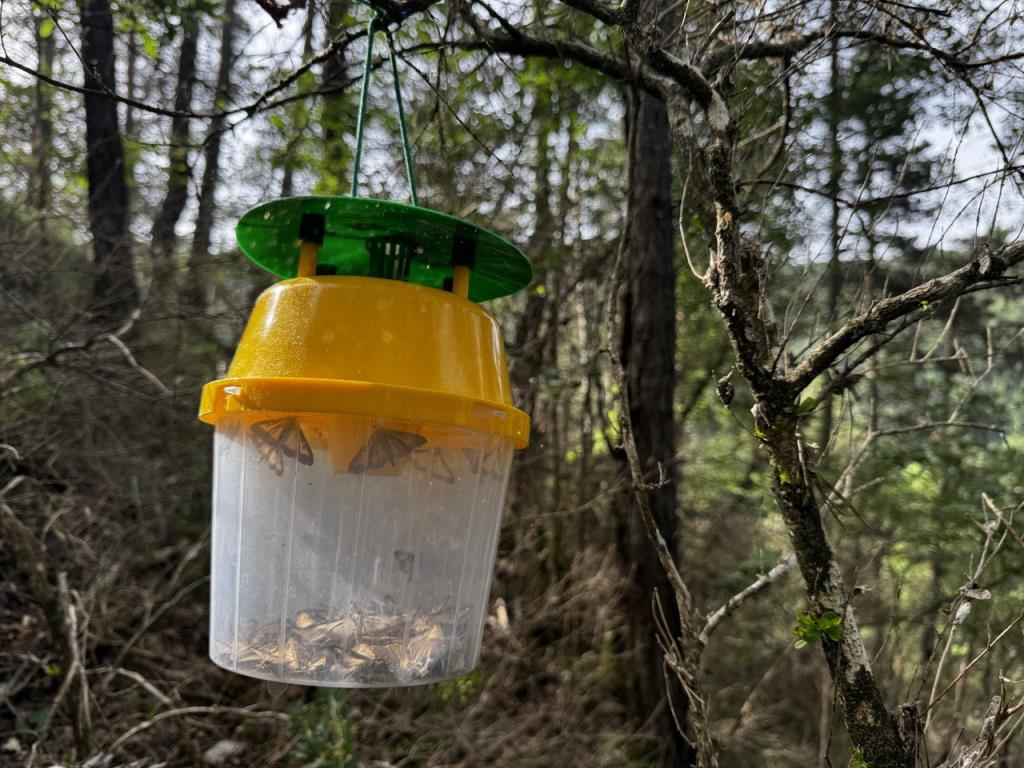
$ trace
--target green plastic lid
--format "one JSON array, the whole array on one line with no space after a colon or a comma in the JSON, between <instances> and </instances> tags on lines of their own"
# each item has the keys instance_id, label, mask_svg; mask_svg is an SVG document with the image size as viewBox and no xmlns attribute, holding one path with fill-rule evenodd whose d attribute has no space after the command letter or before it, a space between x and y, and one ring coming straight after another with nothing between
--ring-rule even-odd
<instances>
[{"instance_id":1,"label":"green plastic lid","mask_svg":"<svg viewBox=\"0 0 1024 768\"><path fill-rule=\"evenodd\" d=\"M471 267L469 299L479 302L508 295L529 285L533 269L524 254L512 244L493 233L452 216L424 208L382 200L344 196L307 196L278 199L255 207L242 215L235 232L240 248L252 261L282 279L296 277L299 259L299 233L304 214L323 216L323 242L318 255L318 274L389 277L444 290L456 260Z\"/></svg>"}]
</instances>

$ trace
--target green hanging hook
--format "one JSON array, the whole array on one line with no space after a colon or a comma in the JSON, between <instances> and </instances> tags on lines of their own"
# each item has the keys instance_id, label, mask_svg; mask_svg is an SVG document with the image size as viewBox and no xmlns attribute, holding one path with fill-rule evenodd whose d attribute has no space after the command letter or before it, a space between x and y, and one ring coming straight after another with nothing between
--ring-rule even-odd
<instances>
[{"instance_id":1,"label":"green hanging hook","mask_svg":"<svg viewBox=\"0 0 1024 768\"><path fill-rule=\"evenodd\" d=\"M372 71L374 41L379 26L383 26L389 52L398 119L411 202L413 206L418 206L418 199L409 141L393 39L384 10L370 2L366 2L374 11L367 28L367 46L357 120L356 139L353 174L350 195L357 198L360 172L370 76Z\"/></svg>"}]
</instances>

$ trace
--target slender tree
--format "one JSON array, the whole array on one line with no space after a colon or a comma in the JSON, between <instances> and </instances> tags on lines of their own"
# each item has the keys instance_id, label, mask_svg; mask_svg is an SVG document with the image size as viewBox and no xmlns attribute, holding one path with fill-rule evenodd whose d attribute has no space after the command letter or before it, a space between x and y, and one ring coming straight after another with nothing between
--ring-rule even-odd
<instances>
[{"instance_id":1,"label":"slender tree","mask_svg":"<svg viewBox=\"0 0 1024 768\"><path fill-rule=\"evenodd\" d=\"M128 219L128 192L125 176L124 155L117 113L117 102L110 96L117 93L115 74L114 26L109 0L88 0L81 9L82 41L82 59L84 71L88 199L89 217L94 253L93 311L100 320L118 320L128 315L139 304Z\"/></svg>"},{"instance_id":2,"label":"slender tree","mask_svg":"<svg viewBox=\"0 0 1024 768\"><path fill-rule=\"evenodd\" d=\"M281 189L281 197L288 197L294 195L294 177L297 149L302 141L304 130L300 129L289 140L285 150ZM313 54L314 44L315 19L317 10L317 5L313 0L309 0L303 27L303 61L309 61Z\"/></svg>"},{"instance_id":3,"label":"slender tree","mask_svg":"<svg viewBox=\"0 0 1024 768\"><path fill-rule=\"evenodd\" d=\"M345 180L348 158L344 137L352 119L352 113L348 111L344 94L337 90L343 83L345 76L345 66L344 51L336 50L324 63L321 76L321 86L325 93L321 119L324 153L321 169L321 187L328 193L348 193ZM327 37L331 39L343 32L348 4L347 0L327 0Z\"/></svg>"},{"instance_id":4,"label":"slender tree","mask_svg":"<svg viewBox=\"0 0 1024 768\"><path fill-rule=\"evenodd\" d=\"M188 263L188 269L181 299L182 305L194 311L205 312L210 300L208 261L216 203L215 197L220 175L219 168L222 136L227 124L223 117L218 116L211 119L204 147L204 169L198 196L198 207ZM220 57L216 85L216 105L221 108L230 100L232 91L232 69L234 62L234 42L239 23L236 17L236 0L225 0L220 45Z\"/></svg>"},{"instance_id":5,"label":"slender tree","mask_svg":"<svg viewBox=\"0 0 1024 768\"><path fill-rule=\"evenodd\" d=\"M191 106L193 89L195 81L198 31L192 22L185 25L180 46L174 104L176 114L171 119L169 139L167 186L164 198L153 220L151 238L153 277L151 295L159 305L175 299L175 277L174 248L176 241L175 229L187 202L190 176L189 159L190 120L187 114Z\"/></svg>"},{"instance_id":6,"label":"slender tree","mask_svg":"<svg viewBox=\"0 0 1024 768\"><path fill-rule=\"evenodd\" d=\"M676 327L674 225L670 158L672 145L665 102L657 96L633 90L628 101L629 166L630 170L627 211L626 275L620 355L626 375L637 451L652 489L650 496L654 517L671 551L676 551L677 511L676 503L674 415ZM634 649L634 673L630 679L635 712L655 721L665 764L692 765L696 756L673 721L671 706L681 722L685 722L687 699L677 684L666 690L663 660L657 640L657 627L651 605L652 595L659 596L673 632L679 634L679 616L674 616L670 584L653 551L630 492L626 496L620 523L620 551L626 571L634 574L624 597ZM642 3L644 15L654 16L657 3Z\"/></svg>"},{"instance_id":7,"label":"slender tree","mask_svg":"<svg viewBox=\"0 0 1024 768\"><path fill-rule=\"evenodd\" d=\"M41 217L48 211L51 203L52 184L51 179L51 158L53 137L52 102L51 86L37 78L35 85L35 109L33 139L34 172L33 205ZM38 71L45 76L52 75L55 48L52 27L48 30L44 27L47 17L37 14L34 18ZM47 227L43 226L40 230L45 234Z\"/></svg>"}]
</instances>

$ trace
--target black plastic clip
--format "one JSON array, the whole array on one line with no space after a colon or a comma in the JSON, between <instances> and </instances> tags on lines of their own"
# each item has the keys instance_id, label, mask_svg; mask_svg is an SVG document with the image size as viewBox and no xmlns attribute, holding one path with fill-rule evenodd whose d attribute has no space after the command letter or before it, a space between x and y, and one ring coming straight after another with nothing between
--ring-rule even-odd
<instances>
[{"instance_id":1,"label":"black plastic clip","mask_svg":"<svg viewBox=\"0 0 1024 768\"><path fill-rule=\"evenodd\" d=\"M324 214L314 213L305 213L301 215L299 229L299 237L301 241L312 243L319 246L323 245L325 234L325 228L326 220Z\"/></svg>"},{"instance_id":2,"label":"black plastic clip","mask_svg":"<svg viewBox=\"0 0 1024 768\"><path fill-rule=\"evenodd\" d=\"M452 253L452 267L463 266L473 269L475 265L476 251L476 240L465 235L456 234L454 238Z\"/></svg>"}]
</instances>

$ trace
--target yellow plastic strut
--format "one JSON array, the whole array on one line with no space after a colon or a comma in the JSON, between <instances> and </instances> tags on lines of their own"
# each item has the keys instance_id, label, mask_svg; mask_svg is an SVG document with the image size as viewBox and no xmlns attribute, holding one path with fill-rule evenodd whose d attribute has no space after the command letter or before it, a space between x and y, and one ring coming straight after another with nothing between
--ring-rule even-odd
<instances>
[{"instance_id":1,"label":"yellow plastic strut","mask_svg":"<svg viewBox=\"0 0 1024 768\"><path fill-rule=\"evenodd\" d=\"M456 265L453 270L452 293L467 300L469 295L470 275L471 269L465 265Z\"/></svg>"},{"instance_id":2,"label":"yellow plastic strut","mask_svg":"<svg viewBox=\"0 0 1024 768\"><path fill-rule=\"evenodd\" d=\"M297 277L312 277L316 276L318 254L320 246L314 242L302 241L300 248L300 255L297 273Z\"/></svg>"}]
</instances>

